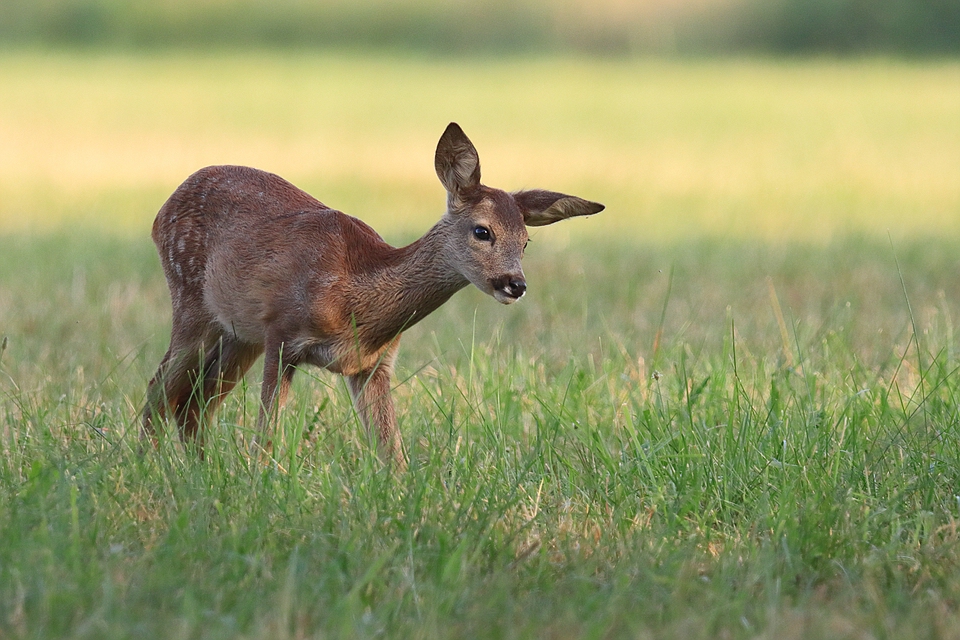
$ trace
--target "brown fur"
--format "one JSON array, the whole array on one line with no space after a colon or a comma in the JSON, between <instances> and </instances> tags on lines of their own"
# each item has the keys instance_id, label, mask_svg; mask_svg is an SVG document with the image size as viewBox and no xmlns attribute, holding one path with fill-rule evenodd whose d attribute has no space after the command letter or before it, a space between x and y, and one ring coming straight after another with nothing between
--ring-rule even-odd
<instances>
[{"instance_id":1,"label":"brown fur","mask_svg":"<svg viewBox=\"0 0 960 640\"><path fill-rule=\"evenodd\" d=\"M401 465L405 462L390 393L390 380L401 333L437 308L470 282L506 304L517 300L527 288L520 263L527 237L525 225L548 224L567 217L597 213L604 206L554 192L530 191L513 194L481 185L479 161L475 148L456 124L451 123L437 146L436 170L448 193L448 212L422 238L403 248L392 248L367 224L328 207L280 177L249 167L223 166L203 168L182 183L158 212L152 232L170 289L173 310L170 346L149 386L142 416L142 435L155 439L154 418L172 414L183 438L195 441L202 452L201 426L262 352L265 356L258 432L263 433L274 411L283 405L296 366L309 363L346 376L358 413L379 444L383 456ZM477 240L477 226L488 229L490 241Z\"/></svg>"}]
</instances>

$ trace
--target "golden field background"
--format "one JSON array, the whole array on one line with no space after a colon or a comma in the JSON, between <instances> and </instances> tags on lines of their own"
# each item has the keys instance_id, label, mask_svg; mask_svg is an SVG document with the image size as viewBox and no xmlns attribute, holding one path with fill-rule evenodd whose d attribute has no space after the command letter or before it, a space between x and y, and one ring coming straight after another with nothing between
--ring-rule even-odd
<instances>
[{"instance_id":1,"label":"golden field background","mask_svg":"<svg viewBox=\"0 0 960 640\"><path fill-rule=\"evenodd\" d=\"M649 242L705 236L820 241L843 235L915 237L958 233L960 224L960 63L949 61L916 63L885 60L612 60L557 57L443 59L366 53L64 53L21 51L0 53L0 233L47 231L80 226L117 234L145 235L162 200L193 170L209 164L248 164L281 174L330 205L367 220L395 242L418 234L443 211L443 193L433 171L433 150L446 122L459 121L480 151L485 183L504 188L547 187L605 202L609 209L597 218L551 230L554 239L580 233Z\"/></svg>"}]
</instances>

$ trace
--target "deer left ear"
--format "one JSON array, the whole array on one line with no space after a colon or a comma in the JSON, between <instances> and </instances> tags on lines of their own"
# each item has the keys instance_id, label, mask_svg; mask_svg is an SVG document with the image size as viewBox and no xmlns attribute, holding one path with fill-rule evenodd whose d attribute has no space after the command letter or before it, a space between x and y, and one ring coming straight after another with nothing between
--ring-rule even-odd
<instances>
[{"instance_id":1,"label":"deer left ear","mask_svg":"<svg viewBox=\"0 0 960 640\"><path fill-rule=\"evenodd\" d=\"M477 189L480 184L480 166L478 154L475 147L457 123L450 123L439 140L435 156L435 166L438 177L450 196L456 199Z\"/></svg>"},{"instance_id":2,"label":"deer left ear","mask_svg":"<svg viewBox=\"0 0 960 640\"><path fill-rule=\"evenodd\" d=\"M599 212L606 208L602 204L585 200L581 198L560 193L542 190L526 190L512 194L523 216L525 224L529 226L545 226L571 217L591 215Z\"/></svg>"}]
</instances>

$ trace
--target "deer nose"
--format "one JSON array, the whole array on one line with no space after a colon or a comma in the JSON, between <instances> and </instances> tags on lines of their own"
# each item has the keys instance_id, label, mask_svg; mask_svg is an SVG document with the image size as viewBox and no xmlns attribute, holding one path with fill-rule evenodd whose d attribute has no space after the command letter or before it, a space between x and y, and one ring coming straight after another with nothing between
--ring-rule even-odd
<instances>
[{"instance_id":1,"label":"deer nose","mask_svg":"<svg viewBox=\"0 0 960 640\"><path fill-rule=\"evenodd\" d=\"M492 280L491 284L501 302L505 302L500 296L507 299L508 303L517 300L525 294L527 286L525 280L522 275L505 275Z\"/></svg>"},{"instance_id":2,"label":"deer nose","mask_svg":"<svg viewBox=\"0 0 960 640\"><path fill-rule=\"evenodd\" d=\"M514 278L509 281L507 289L507 292L511 297L518 298L522 297L526 293L527 286L524 280Z\"/></svg>"},{"instance_id":3,"label":"deer nose","mask_svg":"<svg viewBox=\"0 0 960 640\"><path fill-rule=\"evenodd\" d=\"M526 285L525 281L522 277L512 276L506 276L497 283L497 287L503 295L507 296L512 299L516 300L523 296L526 290Z\"/></svg>"}]
</instances>

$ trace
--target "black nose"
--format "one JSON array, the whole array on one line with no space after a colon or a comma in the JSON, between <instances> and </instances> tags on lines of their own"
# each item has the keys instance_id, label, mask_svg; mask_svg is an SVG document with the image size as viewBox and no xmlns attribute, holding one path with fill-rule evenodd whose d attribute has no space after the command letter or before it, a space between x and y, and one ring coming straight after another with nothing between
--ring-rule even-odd
<instances>
[{"instance_id":1,"label":"black nose","mask_svg":"<svg viewBox=\"0 0 960 640\"><path fill-rule=\"evenodd\" d=\"M527 288L526 283L522 275L504 275L493 279L489 282L495 290L513 299L518 299L523 296Z\"/></svg>"},{"instance_id":2,"label":"black nose","mask_svg":"<svg viewBox=\"0 0 960 640\"><path fill-rule=\"evenodd\" d=\"M524 295L527 288L525 281L518 279L511 279L508 285L507 290L508 295L515 298L519 298Z\"/></svg>"}]
</instances>

